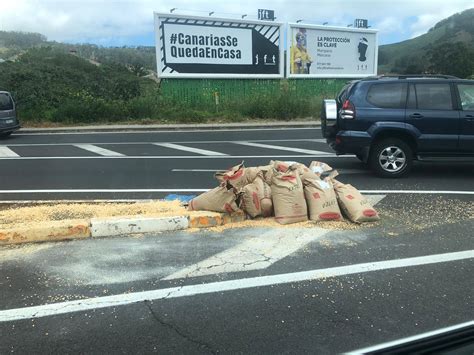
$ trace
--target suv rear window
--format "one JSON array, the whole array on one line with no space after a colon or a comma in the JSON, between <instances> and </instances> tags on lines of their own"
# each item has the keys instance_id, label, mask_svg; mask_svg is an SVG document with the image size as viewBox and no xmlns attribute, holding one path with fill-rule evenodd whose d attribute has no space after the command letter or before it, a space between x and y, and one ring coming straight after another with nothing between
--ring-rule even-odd
<instances>
[{"instance_id":1,"label":"suv rear window","mask_svg":"<svg viewBox=\"0 0 474 355\"><path fill-rule=\"evenodd\" d=\"M373 105L380 108L385 108L404 109L406 104L407 83L384 83L382 84L375 84L370 87L368 91L367 97L367 101Z\"/></svg>"},{"instance_id":2,"label":"suv rear window","mask_svg":"<svg viewBox=\"0 0 474 355\"><path fill-rule=\"evenodd\" d=\"M13 108L13 103L9 95L8 95L4 93L0 93L0 110L12 110Z\"/></svg>"}]
</instances>

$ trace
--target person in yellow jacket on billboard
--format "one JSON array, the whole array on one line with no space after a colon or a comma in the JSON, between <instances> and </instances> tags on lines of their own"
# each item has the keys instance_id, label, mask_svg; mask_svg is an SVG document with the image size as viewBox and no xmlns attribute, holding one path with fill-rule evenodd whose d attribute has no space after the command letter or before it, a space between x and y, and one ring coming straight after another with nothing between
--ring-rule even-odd
<instances>
[{"instance_id":1,"label":"person in yellow jacket on billboard","mask_svg":"<svg viewBox=\"0 0 474 355\"><path fill-rule=\"evenodd\" d=\"M290 52L291 74L309 74L310 68L312 61L312 57L308 54L306 46L306 30L301 27L295 37L296 41L296 46L293 41Z\"/></svg>"}]
</instances>

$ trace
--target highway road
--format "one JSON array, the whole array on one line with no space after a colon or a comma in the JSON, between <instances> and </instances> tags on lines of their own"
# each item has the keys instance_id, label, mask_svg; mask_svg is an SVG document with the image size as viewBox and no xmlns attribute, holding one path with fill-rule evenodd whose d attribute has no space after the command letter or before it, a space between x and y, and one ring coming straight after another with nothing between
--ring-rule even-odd
<instances>
[{"instance_id":1,"label":"highway road","mask_svg":"<svg viewBox=\"0 0 474 355\"><path fill-rule=\"evenodd\" d=\"M247 166L264 165L273 159L302 162L308 164L313 160L324 161L340 171L342 181L349 181L362 190L454 190L459 191L472 190L473 164L437 164L421 163L416 165L410 177L398 180L386 180L375 177L366 167L354 157L336 157L321 137L320 128L279 128L274 129L166 131L142 132L120 132L18 133L0 142L0 200L115 199L138 199L161 198L170 193L197 193L215 186L214 171L228 168L243 160Z\"/></svg>"},{"instance_id":2,"label":"highway road","mask_svg":"<svg viewBox=\"0 0 474 355\"><path fill-rule=\"evenodd\" d=\"M304 162L324 161L340 171L340 179L379 197L376 207L383 218L378 223L341 229L328 226L271 228L267 227L173 232L168 233L30 245L0 247L0 353L89 353L93 354L140 353L306 353L331 354L350 351L474 320L472 288L474 269L474 190L472 165L417 163L408 179L393 180L376 178L356 157L336 157L324 142L317 128L196 131L80 133L19 133L0 143L0 201L74 199L139 199L160 198L170 194L195 194L215 186L214 171L227 168L243 160L249 166L266 164L272 159Z\"/></svg>"}]
</instances>

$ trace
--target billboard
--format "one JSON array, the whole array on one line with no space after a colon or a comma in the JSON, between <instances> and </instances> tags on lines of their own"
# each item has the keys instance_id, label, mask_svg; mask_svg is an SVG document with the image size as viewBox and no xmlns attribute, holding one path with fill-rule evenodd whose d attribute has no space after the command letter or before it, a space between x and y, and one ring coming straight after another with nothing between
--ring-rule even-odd
<instances>
[{"instance_id":1,"label":"billboard","mask_svg":"<svg viewBox=\"0 0 474 355\"><path fill-rule=\"evenodd\" d=\"M289 53L287 57L287 68L288 78L336 78L340 77L349 78L359 78L377 74L377 65L378 47L376 30L341 28L336 27L289 24L287 34Z\"/></svg>"},{"instance_id":2,"label":"billboard","mask_svg":"<svg viewBox=\"0 0 474 355\"><path fill-rule=\"evenodd\" d=\"M284 73L282 49L280 45L282 30L282 24L268 21L245 21L241 20L197 17L155 13L155 27L158 76L162 78L175 78L179 77L194 78L282 78Z\"/></svg>"}]
</instances>

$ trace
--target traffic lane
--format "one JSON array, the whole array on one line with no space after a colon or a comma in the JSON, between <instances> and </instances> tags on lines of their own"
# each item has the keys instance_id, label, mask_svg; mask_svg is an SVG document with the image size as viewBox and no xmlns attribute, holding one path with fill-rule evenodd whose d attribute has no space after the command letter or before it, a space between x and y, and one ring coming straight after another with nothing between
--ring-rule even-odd
<instances>
[{"instance_id":1,"label":"traffic lane","mask_svg":"<svg viewBox=\"0 0 474 355\"><path fill-rule=\"evenodd\" d=\"M472 184L473 172L471 164L439 164L417 163L409 177L398 179L385 179L375 176L366 166L355 158L299 155L275 155L262 158L183 156L173 156L165 159L124 157L114 158L103 157L72 159L0 159L1 180L0 199L22 198L20 190L97 189L107 189L113 191L74 193L63 193L55 197L54 191L34 192L36 198L50 197L55 198L147 198L161 198L171 191L137 191L121 192L120 189L174 189L178 192L182 189L209 189L215 187L217 183L213 176L215 171L228 169L244 160L246 166L267 165L271 159L298 161L308 165L314 160L325 162L340 172L339 180L349 183L362 190L404 190L473 191ZM6 190L16 192L8 194Z\"/></svg>"},{"instance_id":2,"label":"traffic lane","mask_svg":"<svg viewBox=\"0 0 474 355\"><path fill-rule=\"evenodd\" d=\"M50 243L0 248L0 262L3 278L0 283L4 296L0 301L0 310L92 297L210 282L321 269L332 267L461 251L472 249L472 233L474 222L471 212L466 207L472 202L464 198L446 196L438 201L438 205L447 205L449 210L454 206L461 210L446 216L444 211L430 205L420 208L423 198L407 200L402 196L387 196L377 206L382 220L374 225L353 226L350 230L338 230L330 224L328 234L311 242L266 268L253 271L244 268L241 272L221 273L207 276L167 281L163 278L247 241L263 235L277 235L284 230L289 236L297 234L299 230L263 228L228 229L220 232L205 231L193 232L176 232L132 238L114 238L83 240L59 243ZM283 238L281 242L289 245L292 240ZM418 215L410 218L414 210L419 210ZM266 257L272 257L270 248ZM405 204L401 209L396 206ZM238 263L234 259L228 261Z\"/></svg>"},{"instance_id":3,"label":"traffic lane","mask_svg":"<svg viewBox=\"0 0 474 355\"><path fill-rule=\"evenodd\" d=\"M302 352L335 353L344 352L465 322L472 319L474 306L470 287L474 265L471 259L452 262L388 270L280 285L145 302L123 306L27 320L0 323L0 329L3 335L0 350L4 352L12 350L23 352L57 350L64 351L108 353L127 352L144 352L150 349L161 351L180 349L187 352L256 352L261 353Z\"/></svg>"},{"instance_id":4,"label":"traffic lane","mask_svg":"<svg viewBox=\"0 0 474 355\"><path fill-rule=\"evenodd\" d=\"M20 132L0 141L1 145L16 144L49 144L54 143L58 144L67 143L88 143L133 142L170 142L193 141L229 141L250 140L273 139L299 139L303 138L307 139L322 138L321 130L318 126L314 128L278 128L211 130L152 131L148 132L110 132L106 133L100 132L94 133L86 132L64 133L45 133L23 134Z\"/></svg>"}]
</instances>

